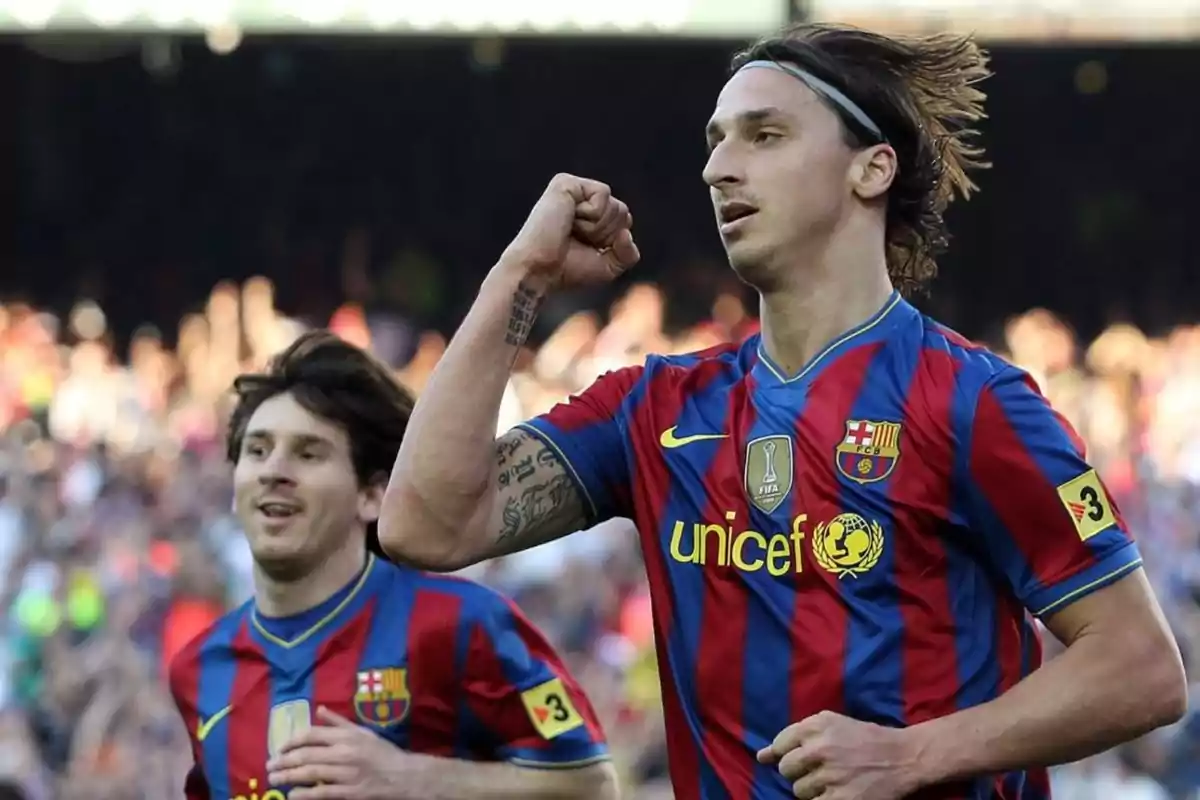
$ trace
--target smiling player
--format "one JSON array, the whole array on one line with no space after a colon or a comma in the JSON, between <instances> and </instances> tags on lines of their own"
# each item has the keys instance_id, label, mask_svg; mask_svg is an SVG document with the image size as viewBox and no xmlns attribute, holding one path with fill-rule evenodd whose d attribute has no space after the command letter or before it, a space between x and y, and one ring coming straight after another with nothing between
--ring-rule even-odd
<instances>
[{"instance_id":1,"label":"smiling player","mask_svg":"<svg viewBox=\"0 0 1200 800\"><path fill-rule=\"evenodd\" d=\"M235 506L254 557L255 596L189 645L172 663L169 682L192 741L195 760L184 790L189 800L340 798L611 798L616 790L600 729L589 703L540 634L506 601L481 585L392 565L369 552L387 473L408 426L412 400L381 363L327 332L307 333L274 360L266 374L244 375L234 383L239 402L229 425L228 457L235 465Z\"/></svg>"}]
</instances>

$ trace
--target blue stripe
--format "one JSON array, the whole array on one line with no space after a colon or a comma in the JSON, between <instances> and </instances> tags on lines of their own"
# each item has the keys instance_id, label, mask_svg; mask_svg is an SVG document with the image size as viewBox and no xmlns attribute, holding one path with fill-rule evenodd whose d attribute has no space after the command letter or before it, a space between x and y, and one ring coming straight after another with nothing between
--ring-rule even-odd
<instances>
[{"instance_id":1,"label":"blue stripe","mask_svg":"<svg viewBox=\"0 0 1200 800\"><path fill-rule=\"evenodd\" d=\"M888 495L892 478L891 474L881 480L860 486L841 477L842 510L859 512L869 522L878 521L884 532L885 542L879 562L865 575L840 577L843 602L848 609L844 687L844 703L848 715L857 719L891 725L902 725L904 721L903 670L904 622L895 583L895 537L902 534L895 527L893 504ZM909 331L905 331L904 338L892 346L879 349L866 369L859 395L851 409L851 419L903 423L905 400L909 395L921 352L920 341L908 342ZM899 444L903 453L905 432L901 430ZM918 453L908 452L907 457L921 457Z\"/></svg>"},{"instance_id":2,"label":"blue stripe","mask_svg":"<svg viewBox=\"0 0 1200 800\"><path fill-rule=\"evenodd\" d=\"M659 667L668 669L676 686L687 725L699 758L701 796L706 800L720 800L729 796L711 765L702 754L703 732L698 711L703 700L698 695L695 678L696 662L703 631L704 565L677 562L671 555L671 544L676 521L682 526L682 540L679 544L680 555L687 557L697 545L694 534L697 512L703 514L709 505L703 482L719 450L720 442L702 441L670 452L666 457L673 461L667 468L670 485L657 540L661 558L670 577L670 590L673 597L674 619L668 633L666 645L666 665L660 660ZM727 382L693 396L678 418L672 421L684 430L722 430L725 424L731 386Z\"/></svg>"},{"instance_id":3,"label":"blue stripe","mask_svg":"<svg viewBox=\"0 0 1200 800\"><path fill-rule=\"evenodd\" d=\"M309 707L310 718L316 711L313 692L313 678L317 647L313 643L318 637L313 637L302 644L287 650L272 645L268 660L268 678L270 698L270 707L272 711L280 704L291 701L305 701ZM295 787L285 785L272 787L286 793ZM268 728L271 712L268 712Z\"/></svg>"},{"instance_id":4,"label":"blue stripe","mask_svg":"<svg viewBox=\"0 0 1200 800\"><path fill-rule=\"evenodd\" d=\"M954 622L957 675L956 708L960 710L976 706L995 698L999 690L1001 677L997 628L1000 609L993 582L996 578L983 569L975 556L953 537L959 532L952 531L943 539L946 553L951 616Z\"/></svg>"},{"instance_id":5,"label":"blue stripe","mask_svg":"<svg viewBox=\"0 0 1200 800\"><path fill-rule=\"evenodd\" d=\"M997 629L1000 609L993 581L1004 579L985 570L980 560L986 553L979 542L972 541L968 527L970 516L966 494L958 488L971 486L969 470L970 436L978 394L987 377L986 370L969 369L971 362L961 358L965 351L952 352L959 364L955 389L951 399L950 418L953 453L952 484L948 509L950 522L944 536L952 616L956 632L955 643L958 671L956 706L959 710L979 705L996 697L1001 683ZM927 343L949 349L949 343L941 336Z\"/></svg>"},{"instance_id":6,"label":"blue stripe","mask_svg":"<svg viewBox=\"0 0 1200 800\"><path fill-rule=\"evenodd\" d=\"M475 760L475 743L474 738L483 726L470 709L467 692L459 690L456 708L456 714L454 734L454 757L467 760ZM472 626L460 609L457 622L454 661L454 673L457 677L454 685L462 687L465 678L470 646Z\"/></svg>"},{"instance_id":7,"label":"blue stripe","mask_svg":"<svg viewBox=\"0 0 1200 800\"><path fill-rule=\"evenodd\" d=\"M375 603L365 642L357 667L357 672L407 667L408 642L416 589L415 581L411 579L393 579L384 584L374 580L363 590L374 596ZM380 726L359 715L356 706L356 721L402 748L409 746L409 726L405 724ZM391 569L378 571L382 573L391 572ZM414 699L410 696L410 706Z\"/></svg>"},{"instance_id":8,"label":"blue stripe","mask_svg":"<svg viewBox=\"0 0 1200 800\"><path fill-rule=\"evenodd\" d=\"M778 694L779 702L763 703L764 687L786 684L788 668L792 661L791 634L796 597L795 574L775 577L761 568L753 573L737 573L748 595L742 690L744 745L753 753L768 745L777 734L793 722L786 689ZM757 417L748 434L748 441L787 432L794 448L793 432L806 404L807 394L799 385L785 398L769 398L757 391L752 396ZM792 531L793 495L789 495L772 514L767 514L749 502L750 520L736 523L735 530L749 529L762 533L769 543L775 536L791 537ZM790 792L792 787L775 766L755 763L751 796L755 800L771 800ZM765 559L766 553L756 545L750 545L742 554L747 560ZM792 492L798 492L802 475L792 474ZM795 471L796 458L793 450L791 462ZM765 642L773 645L764 653Z\"/></svg>"},{"instance_id":9,"label":"blue stripe","mask_svg":"<svg viewBox=\"0 0 1200 800\"><path fill-rule=\"evenodd\" d=\"M245 606L240 611L223 618L214 629L200 651L198 698L199 709L205 720L231 704L238 663L234 656L233 642L239 628L246 620ZM211 728L202 744L205 775L214 799L233 796L229 772L229 740L230 720L226 717Z\"/></svg>"}]
</instances>

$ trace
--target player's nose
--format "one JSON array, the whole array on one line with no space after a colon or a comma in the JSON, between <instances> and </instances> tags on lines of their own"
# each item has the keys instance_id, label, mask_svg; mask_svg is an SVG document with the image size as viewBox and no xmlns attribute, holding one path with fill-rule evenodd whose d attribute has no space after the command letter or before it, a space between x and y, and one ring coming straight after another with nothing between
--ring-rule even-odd
<instances>
[{"instance_id":1,"label":"player's nose","mask_svg":"<svg viewBox=\"0 0 1200 800\"><path fill-rule=\"evenodd\" d=\"M258 476L259 484L266 486L283 485L295 485L296 477L291 460L277 453L273 453L261 464Z\"/></svg>"},{"instance_id":2,"label":"player's nose","mask_svg":"<svg viewBox=\"0 0 1200 800\"><path fill-rule=\"evenodd\" d=\"M724 187L737 185L743 182L743 175L739 160L733 148L729 146L727 142L721 142L711 152L702 173L703 180L711 189L720 189Z\"/></svg>"}]
</instances>

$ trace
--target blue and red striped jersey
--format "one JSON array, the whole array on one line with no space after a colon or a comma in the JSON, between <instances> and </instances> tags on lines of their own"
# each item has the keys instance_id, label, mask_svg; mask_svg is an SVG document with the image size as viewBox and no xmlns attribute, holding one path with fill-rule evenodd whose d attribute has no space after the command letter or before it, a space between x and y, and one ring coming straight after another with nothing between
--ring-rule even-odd
<instances>
[{"instance_id":1,"label":"blue and red striped jersey","mask_svg":"<svg viewBox=\"0 0 1200 800\"><path fill-rule=\"evenodd\" d=\"M505 761L532 768L581 766L608 758L604 736L590 704L550 646L514 605L493 591L470 581L398 567L372 556L358 579L282 637L286 621L259 618L251 601L227 615L182 651L170 667L170 687L191 737L194 761L185 790L188 800L236 800L285 796L290 787L270 787L266 779L265 763L287 739L311 725L320 704L371 729L405 750L468 760Z\"/></svg>"},{"instance_id":2,"label":"blue and red striped jersey","mask_svg":"<svg viewBox=\"0 0 1200 800\"><path fill-rule=\"evenodd\" d=\"M996 698L1041 664L1041 647L1033 617L1054 611L1138 568L1139 554L1101 480L1086 462L1079 440L1023 372L926 317L895 294L874 317L834 342L791 378L765 356L759 338L690 355L649 358L644 366L609 372L579 396L524 425L562 457L595 517L627 516L637 523L648 571L676 798L739 799L791 796L775 767L759 765L754 755L788 725L825 709L893 727L915 724ZM927 790L924 797L1035 800L1049 796L1047 774L1040 769Z\"/></svg>"}]
</instances>

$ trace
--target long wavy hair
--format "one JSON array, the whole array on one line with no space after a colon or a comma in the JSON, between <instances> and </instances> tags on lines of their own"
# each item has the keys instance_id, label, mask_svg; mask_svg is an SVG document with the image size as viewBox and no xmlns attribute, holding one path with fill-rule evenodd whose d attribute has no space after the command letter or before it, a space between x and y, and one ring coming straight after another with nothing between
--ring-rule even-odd
<instances>
[{"instance_id":1,"label":"long wavy hair","mask_svg":"<svg viewBox=\"0 0 1200 800\"><path fill-rule=\"evenodd\" d=\"M794 64L839 88L879 125L897 155L898 172L888 194L887 219L888 270L894 285L907 296L923 288L937 273L936 259L949 245L944 213L955 197L967 198L977 189L968 172L990 166L983 159L983 149L972 142L977 133L973 125L984 118L984 94L977 85L989 76L986 53L969 37L949 34L909 37L890 37L847 26L805 23L787 29L778 35L762 39L732 57L732 72L754 59ZM853 120L835 107L842 119L846 140L852 148L875 144Z\"/></svg>"}]
</instances>

